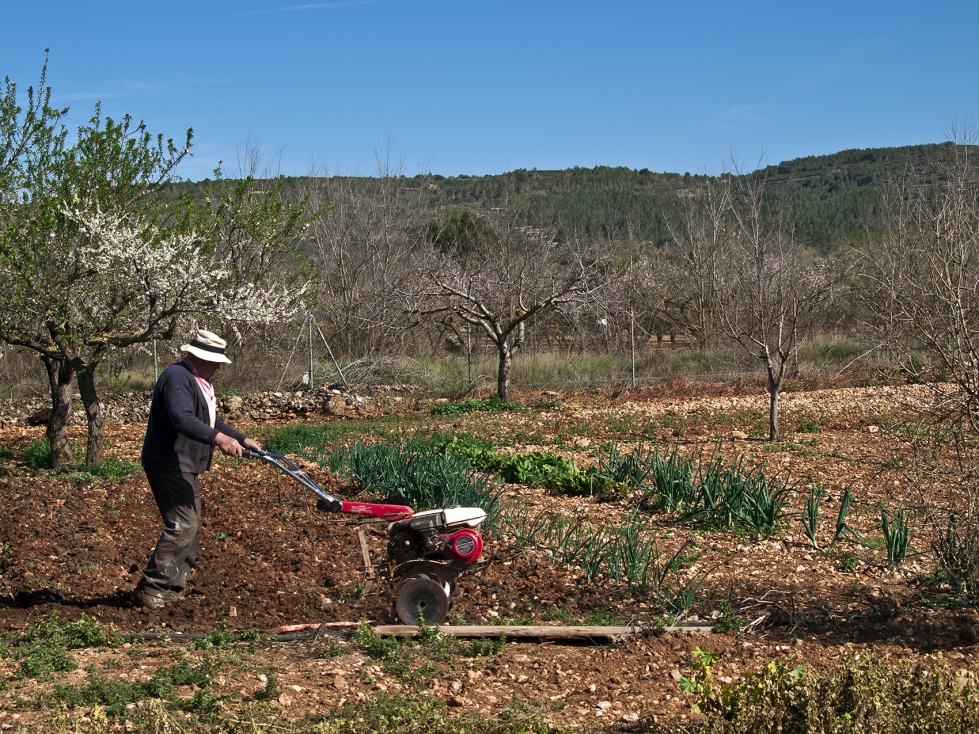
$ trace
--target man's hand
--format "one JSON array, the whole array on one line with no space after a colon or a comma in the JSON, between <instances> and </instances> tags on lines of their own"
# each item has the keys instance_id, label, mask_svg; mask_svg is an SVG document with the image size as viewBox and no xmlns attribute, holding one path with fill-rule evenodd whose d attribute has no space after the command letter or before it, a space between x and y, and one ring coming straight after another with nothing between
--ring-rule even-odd
<instances>
[{"instance_id":1,"label":"man's hand","mask_svg":"<svg viewBox=\"0 0 979 734\"><path fill-rule=\"evenodd\" d=\"M229 456L242 457L244 450L241 444L234 438L225 434L219 433L215 436L214 443L224 455ZM245 444L249 443L250 439L246 439Z\"/></svg>"},{"instance_id":2,"label":"man's hand","mask_svg":"<svg viewBox=\"0 0 979 734\"><path fill-rule=\"evenodd\" d=\"M246 438L243 444L244 447L255 451L262 451L261 446L257 442L250 438Z\"/></svg>"}]
</instances>

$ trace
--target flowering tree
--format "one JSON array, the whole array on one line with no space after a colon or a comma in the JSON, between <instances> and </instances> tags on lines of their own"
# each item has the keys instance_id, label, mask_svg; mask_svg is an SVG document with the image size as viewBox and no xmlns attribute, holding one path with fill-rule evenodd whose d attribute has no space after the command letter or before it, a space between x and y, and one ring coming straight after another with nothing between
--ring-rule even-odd
<instances>
[{"instance_id":1,"label":"flowering tree","mask_svg":"<svg viewBox=\"0 0 979 734\"><path fill-rule=\"evenodd\" d=\"M89 124L81 127L71 148L25 146L20 154L21 168L35 173L19 178L17 196L5 198L0 256L0 339L36 352L45 364L51 385L52 416L47 429L55 467L74 462L67 440L72 384L76 380L88 421L87 462L94 463L102 459L103 418L95 381L97 368L112 350L173 336L183 317L226 318L243 324L289 318L303 292L302 284L288 284L279 274L283 260L293 257L289 246L304 226L305 202L288 204L276 185L263 192L252 179L217 181L204 201L170 194L176 166L189 154L192 130L181 147L150 134L141 121L102 119L98 107ZM10 127L0 123L0 134Z\"/></svg>"}]
</instances>

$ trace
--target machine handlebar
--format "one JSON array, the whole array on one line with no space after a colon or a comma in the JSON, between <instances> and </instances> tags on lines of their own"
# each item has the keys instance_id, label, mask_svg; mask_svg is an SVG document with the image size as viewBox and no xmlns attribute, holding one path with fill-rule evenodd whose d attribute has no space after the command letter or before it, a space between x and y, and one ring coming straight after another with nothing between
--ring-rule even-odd
<instances>
[{"instance_id":1,"label":"machine handlebar","mask_svg":"<svg viewBox=\"0 0 979 734\"><path fill-rule=\"evenodd\" d=\"M248 458L256 458L279 469L319 496L324 502L325 506L331 512L369 517L390 521L409 519L413 516L413 511L410 507L397 505L349 502L344 501L326 492L291 460L284 455L264 450L253 450L249 449L246 454Z\"/></svg>"}]
</instances>

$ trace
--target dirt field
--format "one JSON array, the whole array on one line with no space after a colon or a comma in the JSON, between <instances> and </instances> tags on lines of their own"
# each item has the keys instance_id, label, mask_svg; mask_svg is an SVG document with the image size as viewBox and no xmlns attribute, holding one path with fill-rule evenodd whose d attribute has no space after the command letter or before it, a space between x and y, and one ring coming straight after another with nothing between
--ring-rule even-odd
<instances>
[{"instance_id":1,"label":"dirt field","mask_svg":"<svg viewBox=\"0 0 979 734\"><path fill-rule=\"evenodd\" d=\"M686 574L704 579L695 614L700 621L739 616L747 628L706 636L647 635L620 645L510 643L494 658L462 654L407 675L393 674L360 643L332 634L294 643L263 643L215 687L216 691L251 697L276 674L278 715L288 719L381 694L422 692L446 701L451 710L490 716L513 710L514 702L532 703L550 723L569 726L628 726L641 717L689 716L691 699L681 692L677 680L691 672L691 652L697 645L722 654L716 674L727 683L776 659L829 668L846 656L872 650L875 657L909 658L939 652L956 668L976 662L979 618L974 609L959 609L927 582L933 569L924 528L912 526L910 557L897 569L889 571L880 542L880 507L914 506L919 498L909 470L911 447L901 429L929 397L926 387L907 386L790 393L783 400L784 443L770 444L757 437L766 405L760 395L651 400L626 393L605 404L557 401L514 415L404 416L408 430L439 428L490 436L510 451L555 450L581 464L594 463L594 446L612 440L625 447L654 440L692 452L717 449L732 463L739 456L789 476L798 487L783 529L767 541L728 532L710 532L651 513L649 522L662 524L664 543L691 543ZM156 613L134 607L128 595L159 534L159 517L141 473L114 479L26 470L19 457L42 429L15 429L0 433L9 455L0 471L0 629L13 637L53 611L69 619L91 614L109 628L125 632L205 633L216 629L277 631L284 625L320 622L393 621L390 597L383 590L361 596L362 566L355 529L315 510L312 496L288 478L254 462L221 459L203 481L203 541L190 598ZM466 593L449 614L452 624L524 622L652 624L660 611L607 580L586 586L578 570L563 567L504 538L486 537L487 551L498 555L486 572L461 582ZM146 680L184 650L177 642L164 649L148 644L125 648L75 651L80 669L57 676L54 682L78 684L96 673L112 680ZM865 542L843 540L827 550L815 550L803 535L798 515L812 482L825 488L821 547L828 547L842 492L848 487L858 502L850 523ZM14 677L16 662L0 659L0 677L10 680L0 695L0 728L50 721L53 713L31 701L55 683ZM505 495L536 512L582 512L609 524L633 510L629 497L616 502L555 496L543 490L507 485ZM142 430L109 426L110 454L136 462ZM312 468L310 474L340 497L352 497L357 489Z\"/></svg>"}]
</instances>

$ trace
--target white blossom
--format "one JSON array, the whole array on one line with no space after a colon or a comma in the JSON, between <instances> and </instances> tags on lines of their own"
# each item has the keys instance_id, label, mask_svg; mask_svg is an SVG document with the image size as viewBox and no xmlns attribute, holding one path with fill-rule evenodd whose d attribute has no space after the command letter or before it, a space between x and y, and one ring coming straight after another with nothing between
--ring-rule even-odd
<instances>
[{"instance_id":1,"label":"white blossom","mask_svg":"<svg viewBox=\"0 0 979 734\"><path fill-rule=\"evenodd\" d=\"M252 274L236 272L198 233L168 233L135 218L95 210L65 210L65 214L80 226L85 236L78 239L74 251L64 254L75 264L85 281L74 307L81 321L97 326L100 322L105 332L100 336L111 341L113 336L145 330L150 323L185 314L196 314L247 323L268 323L288 319L300 311L305 286L290 287L267 278L257 283ZM97 327L93 333L94 340L100 337Z\"/></svg>"}]
</instances>

